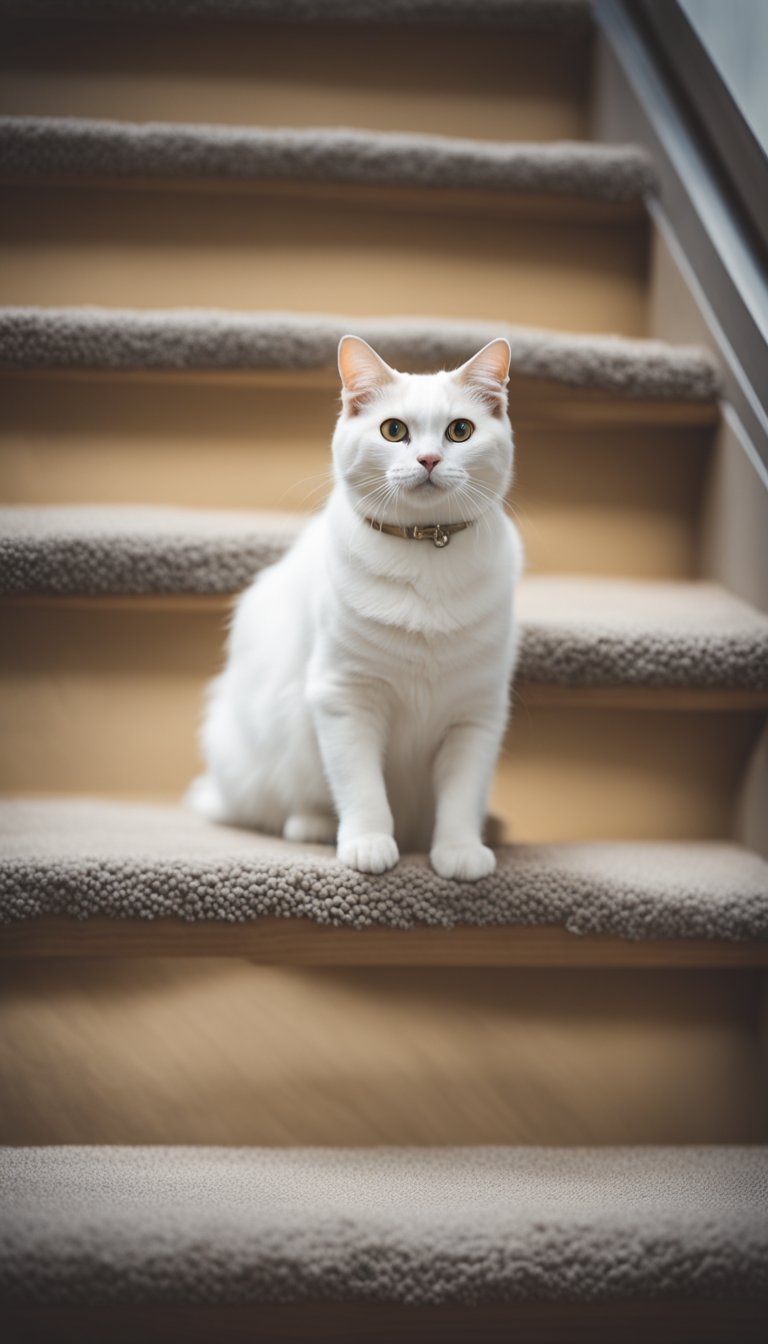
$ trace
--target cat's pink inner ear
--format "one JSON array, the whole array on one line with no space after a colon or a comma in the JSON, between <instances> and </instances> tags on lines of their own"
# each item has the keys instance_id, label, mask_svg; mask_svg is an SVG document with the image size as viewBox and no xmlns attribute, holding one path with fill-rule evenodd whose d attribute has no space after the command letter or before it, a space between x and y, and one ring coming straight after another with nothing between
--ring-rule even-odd
<instances>
[{"instance_id":1,"label":"cat's pink inner ear","mask_svg":"<svg viewBox=\"0 0 768 1344\"><path fill-rule=\"evenodd\" d=\"M489 343L455 372L458 380L480 396L494 414L502 414L505 404L511 352L510 343L504 338L497 338Z\"/></svg>"},{"instance_id":2,"label":"cat's pink inner ear","mask_svg":"<svg viewBox=\"0 0 768 1344\"><path fill-rule=\"evenodd\" d=\"M343 387L344 404L354 414L386 384L394 380L394 372L368 344L360 338L352 335L341 337L338 353L338 364Z\"/></svg>"}]
</instances>

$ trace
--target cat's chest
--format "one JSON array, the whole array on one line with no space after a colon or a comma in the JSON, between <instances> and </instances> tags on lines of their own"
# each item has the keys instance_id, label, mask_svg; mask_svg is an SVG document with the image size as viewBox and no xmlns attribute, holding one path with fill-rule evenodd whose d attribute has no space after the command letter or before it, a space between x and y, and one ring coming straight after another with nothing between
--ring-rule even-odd
<instances>
[{"instance_id":1,"label":"cat's chest","mask_svg":"<svg viewBox=\"0 0 768 1344\"><path fill-rule=\"evenodd\" d=\"M399 699L417 714L421 711L420 699L425 685L450 684L458 674L463 681L472 676L466 662L477 655L484 661L501 656L506 638L505 623L497 617L492 620L480 618L467 598L462 611L456 602L448 606L423 593L384 592L376 595L368 594L365 601L340 607L336 614L335 631L340 651L362 674L380 677L396 687Z\"/></svg>"},{"instance_id":2,"label":"cat's chest","mask_svg":"<svg viewBox=\"0 0 768 1344\"><path fill-rule=\"evenodd\" d=\"M376 563L369 553L353 556L344 548L335 549L329 569L324 602L315 627L332 667L341 663L365 676L379 676L404 689L412 683L416 695L422 682L451 681L458 675L464 680L492 664L498 670L505 658L512 615L512 571L501 555L481 553L475 537L470 545L453 544L453 552L411 548L423 544L392 541L391 547L409 546L408 550L391 550L391 559ZM375 537L375 543L389 540Z\"/></svg>"},{"instance_id":3,"label":"cat's chest","mask_svg":"<svg viewBox=\"0 0 768 1344\"><path fill-rule=\"evenodd\" d=\"M351 570L334 588L341 620L388 630L393 638L403 638L417 649L423 640L441 642L484 623L495 604L493 592L499 585L489 578L455 569L450 573L441 573L437 567L423 566L407 574Z\"/></svg>"}]
</instances>

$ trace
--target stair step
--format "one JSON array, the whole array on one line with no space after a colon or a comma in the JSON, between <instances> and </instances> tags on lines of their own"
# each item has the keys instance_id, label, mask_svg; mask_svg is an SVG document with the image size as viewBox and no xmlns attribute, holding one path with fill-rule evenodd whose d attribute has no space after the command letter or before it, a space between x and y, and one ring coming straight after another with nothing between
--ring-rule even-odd
<instances>
[{"instance_id":1,"label":"stair step","mask_svg":"<svg viewBox=\"0 0 768 1344\"><path fill-rule=\"evenodd\" d=\"M3 568L0 592L10 595L59 592L63 594L130 593L230 593L244 586L257 571L279 558L299 533L302 517L274 512L210 511L127 506L85 506L0 509L0 556ZM87 577L91 571L97 576L95 584Z\"/></svg>"},{"instance_id":2,"label":"stair step","mask_svg":"<svg viewBox=\"0 0 768 1344\"><path fill-rule=\"evenodd\" d=\"M589 134L590 13L587 5L534 3L481 6L390 4L245 6L186 5L182 11L145 5L124 7L107 22L79 21L71 3L49 6L42 26L39 0L32 15L28 3L17 5L16 23L6 22L0 89L0 108L4 113L80 116L188 122L198 119L202 108L209 123L289 126L337 125L514 139L584 138Z\"/></svg>"},{"instance_id":3,"label":"stair step","mask_svg":"<svg viewBox=\"0 0 768 1344\"><path fill-rule=\"evenodd\" d=\"M343 331L359 327L402 368L459 363L498 332L492 324L378 321L282 314L120 314L75 310L51 313L40 309L0 314L0 367L4 412L0 436L0 466L5 504L114 503L137 499L154 504L314 510L329 486L329 444L337 409L336 344ZM582 338L505 326L514 348L510 403L518 451L512 505L522 527L530 565L536 572L618 573L639 578L692 578L698 562L701 493L718 412L716 368L706 351L606 338ZM231 368L204 367L223 356L232 359ZM211 320L218 335L205 334Z\"/></svg>"},{"instance_id":4,"label":"stair step","mask_svg":"<svg viewBox=\"0 0 768 1344\"><path fill-rule=\"evenodd\" d=\"M12 303L201 304L245 308L299 305L320 312L332 305L414 313L429 311L442 317L509 316L511 294L518 318L566 328L645 333L649 233L641 196L651 183L648 162L637 149L581 144L511 146L441 137L336 129L300 129L132 126L53 119L7 118L0 140L6 154L5 180L15 182L3 209L0 243L7 301ZM68 170L44 173L41 166L64 153ZM41 171L29 175L21 166L38 161ZM133 176L110 169L136 164ZM111 170L106 177L95 173L97 161Z\"/></svg>"},{"instance_id":5,"label":"stair step","mask_svg":"<svg viewBox=\"0 0 768 1344\"><path fill-rule=\"evenodd\" d=\"M540 575L523 579L519 598L524 634L518 674L521 681L563 687L653 687L755 692L759 704L768 703L768 618L714 584L702 581L683 583ZM246 585L257 571L276 560L299 532L301 515L175 509L146 506L20 506L0 509L0 592L5 597L123 596L158 597L227 595Z\"/></svg>"},{"instance_id":6,"label":"stair step","mask_svg":"<svg viewBox=\"0 0 768 1344\"><path fill-rule=\"evenodd\" d=\"M647 690L658 687L768 690L768 618L713 582L644 582L610 578L534 575L523 581L519 593L519 612L524 632L519 675L523 681L564 686L632 686Z\"/></svg>"},{"instance_id":7,"label":"stair step","mask_svg":"<svg viewBox=\"0 0 768 1344\"><path fill-rule=\"evenodd\" d=\"M570 619L533 628L515 685L512 721L496 773L491 806L511 827L511 839L530 841L612 838L704 838L732 836L734 805L766 713L764 619L711 585L622 583L630 616L634 593L640 600L634 632L589 616L591 597L602 592L609 605L619 590L606 581L585 579L573 598L585 621L577 640ZM24 593L2 599L4 638L0 647L2 769L0 787L5 793L100 793L176 799L199 768L196 742L205 685L221 666L229 615L230 599L215 595L35 596ZM137 558L122 574L147 586L147 535L132 531L132 552L116 545L126 528L94 540L94 550L77 550L89 574L113 574L117 556ZM164 560L182 580L193 569L209 574L211 553L186 531L189 513L170 511L183 522L171 547L169 531L162 533ZM669 595L665 607L673 631L647 617L653 593ZM280 519L270 516L271 534L255 534L261 561L267 540L277 552ZM70 563L78 530L45 554ZM547 588L543 575L526 582L546 616ZM235 568L243 556L228 532L225 553ZM22 548L27 559L42 557L37 533ZM14 570L29 590L34 573L25 563ZM567 670L573 685L553 682L550 654L560 678ZM6 554L21 555L3 527ZM61 586L54 562L45 572ZM114 511L85 510L103 519ZM717 612L718 637L708 625ZM253 550L253 531L241 535ZM38 520L48 510L28 510ZM145 520L155 511L140 509Z\"/></svg>"},{"instance_id":8,"label":"stair step","mask_svg":"<svg viewBox=\"0 0 768 1344\"><path fill-rule=\"evenodd\" d=\"M331 847L301 845L239 829L215 826L178 807L81 800L0 802L0 910L5 955L249 956L264 963L292 965L679 965L686 966L768 965L768 864L749 851L729 843L626 842L500 847L498 872L476 884L456 884L436 876L423 856L406 856L392 873L381 878L356 873L337 862Z\"/></svg>"},{"instance_id":9,"label":"stair step","mask_svg":"<svg viewBox=\"0 0 768 1344\"><path fill-rule=\"evenodd\" d=\"M425 206L433 194L436 208L443 209L448 199L459 205L464 192L498 193L500 206L514 196L558 198L563 214L579 201L629 204L640 214L643 197L654 185L651 161L642 149L631 146L571 142L543 144L499 143L438 135L379 132L348 128L269 128L104 121L76 118L0 117L0 179L11 181L76 179L131 184L216 184L241 188L266 183L319 183L324 194L343 184L387 188L387 194L375 198L386 209L392 188L426 189Z\"/></svg>"},{"instance_id":10,"label":"stair step","mask_svg":"<svg viewBox=\"0 0 768 1344\"><path fill-rule=\"evenodd\" d=\"M176 800L200 768L197 741L205 685L220 669L229 615L222 599L202 607L192 599L122 599L21 599L2 606L4 639L0 643L0 738L3 742L0 788L5 794L86 794ZM490 808L509 824L509 839L539 842L622 838L729 838L733 833L735 804L765 719L765 692L688 690L679 688L532 686L517 682L511 725L496 772Z\"/></svg>"},{"instance_id":11,"label":"stair step","mask_svg":"<svg viewBox=\"0 0 768 1344\"><path fill-rule=\"evenodd\" d=\"M587 422L594 407L600 420L628 420L668 418L668 424L691 417L694 422L712 424L717 415L715 402L721 386L716 365L709 351L652 340L562 332L496 322L412 317L377 318L290 312L239 313L221 310L148 310L49 306L0 308L0 372L102 372L146 375L249 379L265 383L337 386L336 351L340 337L351 329L368 341L394 366L410 370L460 364L493 338L504 335L511 344L511 392L550 403L556 385L570 417L576 405Z\"/></svg>"},{"instance_id":12,"label":"stair step","mask_svg":"<svg viewBox=\"0 0 768 1344\"><path fill-rule=\"evenodd\" d=\"M280 1338L329 1338L327 1315L335 1304L356 1305L365 1337L392 1338L397 1331L395 1304L412 1329L420 1306L451 1308L468 1333L436 1333L436 1319L427 1316L427 1338L474 1338L480 1318L461 1308L497 1309L493 1339L507 1338L520 1319L535 1325L537 1305L562 1304L561 1330L598 1306L622 1306L632 1321L645 1304L659 1325L671 1311L672 1328L664 1339L757 1338L757 1313L766 1296L768 1150L757 1146L566 1148L522 1147L362 1148L81 1147L3 1148L0 1171L5 1192L0 1282L4 1307L86 1306L100 1319L121 1320L123 1307L180 1304L216 1307L226 1321L226 1304L258 1305L259 1336L267 1319L276 1327L282 1313L296 1326L288 1304L306 1304L305 1333ZM675 1333L684 1322L681 1303L698 1304L722 1328L727 1318L735 1334L713 1336L696 1312L702 1333ZM587 1338L534 1331L529 1338Z\"/></svg>"},{"instance_id":13,"label":"stair step","mask_svg":"<svg viewBox=\"0 0 768 1344\"><path fill-rule=\"evenodd\" d=\"M0 427L0 491L5 505L120 504L128 500L169 506L314 511L330 489L330 443L339 402L333 387L210 384L188 374L181 380L96 374L87 377L21 374L2 379L3 412ZM690 579L697 573L700 545L702 488L710 469L713 427L664 420L692 407L714 412L706 403L628 403L607 397L601 404L566 402L556 385L526 394L517 380L511 394L517 455L510 505L522 532L532 572L620 573L628 577ZM638 423L604 423L600 416L628 419L636 406ZM659 423L643 423L642 414L655 408Z\"/></svg>"}]
</instances>

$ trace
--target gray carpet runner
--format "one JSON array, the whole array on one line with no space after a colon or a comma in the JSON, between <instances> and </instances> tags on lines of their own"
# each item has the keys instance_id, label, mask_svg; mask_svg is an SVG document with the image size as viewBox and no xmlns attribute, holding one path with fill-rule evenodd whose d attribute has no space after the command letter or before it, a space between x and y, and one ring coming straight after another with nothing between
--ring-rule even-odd
<instances>
[{"instance_id":1,"label":"gray carpet runner","mask_svg":"<svg viewBox=\"0 0 768 1344\"><path fill-rule=\"evenodd\" d=\"M405 856L391 873L376 877L355 872L336 861L332 847L291 843L243 829L214 825L179 807L82 799L0 801L0 924L60 914L83 920L92 917L242 922L272 916L354 928L479 925L558 926L576 934L608 935L637 940L655 938L768 939L768 862L730 842L625 841L503 846L499 851L496 873L471 885L440 879L422 855Z\"/></svg>"},{"instance_id":2,"label":"gray carpet runner","mask_svg":"<svg viewBox=\"0 0 768 1344\"><path fill-rule=\"evenodd\" d=\"M172 371L181 370L329 370L336 376L336 351L341 335L352 331L370 342L390 363L405 370L457 366L493 338L503 334L511 342L511 375L558 382L567 387L597 390L639 400L711 401L719 392L719 377L713 357L705 350L650 340L553 332L498 323L421 318L356 318L288 312L237 313L215 310L138 311L107 308L14 308L0 308L0 368L26 370L64 369Z\"/></svg>"},{"instance_id":3,"label":"gray carpet runner","mask_svg":"<svg viewBox=\"0 0 768 1344\"><path fill-rule=\"evenodd\" d=\"M714 583L537 575L523 580L518 598L523 637L517 676L520 681L567 686L671 687L761 691L768 689L768 618ZM255 573L281 556L304 522L302 515L142 507L85 505L0 508L0 593L7 596L66 595L229 594L246 586Z\"/></svg>"},{"instance_id":4,"label":"gray carpet runner","mask_svg":"<svg viewBox=\"0 0 768 1344\"><path fill-rule=\"evenodd\" d=\"M0 594L86 594L231 593L245 586L256 572L279 558L298 534L302 520L298 515L267 511L252 513L234 510L209 511L157 506L74 505L0 508Z\"/></svg>"},{"instance_id":5,"label":"gray carpet runner","mask_svg":"<svg viewBox=\"0 0 768 1344\"><path fill-rule=\"evenodd\" d=\"M753 1147L634 1147L592 1148L482 1147L317 1149L312 1148L66 1147L0 1149L0 1181L4 1194L0 1222L0 1301L35 1304L170 1302L195 1303L325 1301L461 1304L528 1299L586 1301L639 1297L700 1299L768 1296L768 1150Z\"/></svg>"},{"instance_id":6,"label":"gray carpet runner","mask_svg":"<svg viewBox=\"0 0 768 1344\"><path fill-rule=\"evenodd\" d=\"M608 201L638 201L654 186L652 169L645 152L635 147L566 142L541 144L501 143L413 133L391 133L342 128L259 128L117 122L74 118L0 117L0 176L30 178L56 176L139 179L289 180L369 185L491 190L497 192L557 195Z\"/></svg>"}]
</instances>

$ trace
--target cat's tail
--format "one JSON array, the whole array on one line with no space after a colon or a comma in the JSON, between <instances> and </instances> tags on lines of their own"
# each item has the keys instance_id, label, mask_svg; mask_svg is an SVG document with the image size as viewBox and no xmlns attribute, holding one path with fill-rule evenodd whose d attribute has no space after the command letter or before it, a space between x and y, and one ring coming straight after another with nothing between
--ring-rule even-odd
<instances>
[{"instance_id":1,"label":"cat's tail","mask_svg":"<svg viewBox=\"0 0 768 1344\"><path fill-rule=\"evenodd\" d=\"M223 798L215 781L210 775L203 774L194 779L184 794L183 801L184 805L209 820L217 822L224 822L228 820L227 810Z\"/></svg>"}]
</instances>

